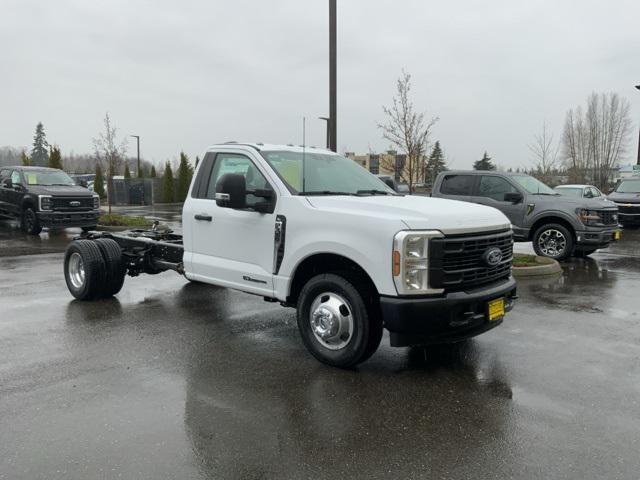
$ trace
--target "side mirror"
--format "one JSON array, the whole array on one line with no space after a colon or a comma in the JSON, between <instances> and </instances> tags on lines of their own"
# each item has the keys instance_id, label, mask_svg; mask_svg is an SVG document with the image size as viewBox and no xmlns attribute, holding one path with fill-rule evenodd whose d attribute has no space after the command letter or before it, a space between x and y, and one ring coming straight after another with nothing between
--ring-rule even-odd
<instances>
[{"instance_id":1,"label":"side mirror","mask_svg":"<svg viewBox=\"0 0 640 480\"><path fill-rule=\"evenodd\" d=\"M12 183L11 178L7 178L2 181L2 186L6 188L11 188L13 187Z\"/></svg>"},{"instance_id":2,"label":"side mirror","mask_svg":"<svg viewBox=\"0 0 640 480\"><path fill-rule=\"evenodd\" d=\"M216 190L215 197L217 206L225 208L240 209L246 208L246 184L245 177L240 174L233 174L229 173L223 175L218 181L216 185Z\"/></svg>"},{"instance_id":3,"label":"side mirror","mask_svg":"<svg viewBox=\"0 0 640 480\"><path fill-rule=\"evenodd\" d=\"M504 201L513 203L514 204L520 203L523 199L523 195L521 193L517 192L508 192L504 194Z\"/></svg>"},{"instance_id":4,"label":"side mirror","mask_svg":"<svg viewBox=\"0 0 640 480\"><path fill-rule=\"evenodd\" d=\"M585 193L584 197L587 198L592 198L595 196L592 194L593 193L589 191Z\"/></svg>"}]
</instances>

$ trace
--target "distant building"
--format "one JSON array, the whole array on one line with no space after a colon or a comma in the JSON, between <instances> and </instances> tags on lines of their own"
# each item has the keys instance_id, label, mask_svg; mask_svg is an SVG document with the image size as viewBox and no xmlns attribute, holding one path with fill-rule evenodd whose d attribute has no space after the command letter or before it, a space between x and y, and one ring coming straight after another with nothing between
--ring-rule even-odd
<instances>
[{"instance_id":1,"label":"distant building","mask_svg":"<svg viewBox=\"0 0 640 480\"><path fill-rule=\"evenodd\" d=\"M629 165L620 166L615 173L614 177L616 181L626 178L637 176L640 176L640 165L628 164Z\"/></svg>"},{"instance_id":2,"label":"distant building","mask_svg":"<svg viewBox=\"0 0 640 480\"><path fill-rule=\"evenodd\" d=\"M369 171L374 174L393 176L399 181L402 177L408 178L408 173L401 175L406 163L406 154L399 154L394 150L389 150L384 153L378 153L356 154L353 152L345 152L346 157L354 161ZM415 183L420 183L421 179L415 181Z\"/></svg>"}]
</instances>

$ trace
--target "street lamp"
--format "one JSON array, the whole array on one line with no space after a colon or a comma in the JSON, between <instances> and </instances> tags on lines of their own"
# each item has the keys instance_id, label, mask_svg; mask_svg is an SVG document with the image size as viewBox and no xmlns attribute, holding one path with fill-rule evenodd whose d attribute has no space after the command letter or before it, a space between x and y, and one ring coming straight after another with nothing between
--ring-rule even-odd
<instances>
[{"instance_id":1,"label":"street lamp","mask_svg":"<svg viewBox=\"0 0 640 480\"><path fill-rule=\"evenodd\" d=\"M141 173L140 156L140 136L138 135L130 135L130 137L136 138L137 142L137 177L140 178L142 177Z\"/></svg>"},{"instance_id":2,"label":"street lamp","mask_svg":"<svg viewBox=\"0 0 640 480\"><path fill-rule=\"evenodd\" d=\"M326 148L330 150L331 145L330 140L330 122L332 120L328 117L322 117L322 116L317 118L326 121Z\"/></svg>"},{"instance_id":3,"label":"street lamp","mask_svg":"<svg viewBox=\"0 0 640 480\"><path fill-rule=\"evenodd\" d=\"M640 128L639 130L638 144L637 161L637 165L640 165ZM635 88L639 90L640 90L640 85L636 85Z\"/></svg>"}]
</instances>

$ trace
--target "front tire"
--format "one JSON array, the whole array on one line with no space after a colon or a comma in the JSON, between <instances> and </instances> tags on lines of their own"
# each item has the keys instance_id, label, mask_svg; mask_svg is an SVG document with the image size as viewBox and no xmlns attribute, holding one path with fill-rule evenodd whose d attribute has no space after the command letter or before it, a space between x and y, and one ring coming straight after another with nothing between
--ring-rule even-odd
<instances>
[{"instance_id":1,"label":"front tire","mask_svg":"<svg viewBox=\"0 0 640 480\"><path fill-rule=\"evenodd\" d=\"M24 209L22 216L22 229L27 233L31 235L38 235L42 231L42 227L39 222L37 216L35 212L30 206Z\"/></svg>"},{"instance_id":2,"label":"front tire","mask_svg":"<svg viewBox=\"0 0 640 480\"><path fill-rule=\"evenodd\" d=\"M373 300L374 296L366 284L354 276L346 276L329 273L315 276L309 280L300 293L297 306L297 322L303 342L311 354L321 362L335 367L346 368L352 367L368 359L378 347L382 336L382 324L379 308Z\"/></svg>"},{"instance_id":3,"label":"front tire","mask_svg":"<svg viewBox=\"0 0 640 480\"><path fill-rule=\"evenodd\" d=\"M564 260L572 255L574 248L573 233L566 227L560 224L551 223L542 226L536 230L533 236L533 247L537 255L552 258L556 260Z\"/></svg>"}]
</instances>

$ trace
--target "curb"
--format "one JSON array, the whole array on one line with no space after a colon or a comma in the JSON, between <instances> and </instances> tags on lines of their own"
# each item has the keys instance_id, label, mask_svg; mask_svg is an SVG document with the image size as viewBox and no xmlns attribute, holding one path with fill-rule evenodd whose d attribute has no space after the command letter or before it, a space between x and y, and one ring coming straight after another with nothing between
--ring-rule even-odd
<instances>
[{"instance_id":1,"label":"curb","mask_svg":"<svg viewBox=\"0 0 640 480\"><path fill-rule=\"evenodd\" d=\"M108 226L98 225L95 229L96 231L117 232L128 230L132 228L136 228L138 227L117 226Z\"/></svg>"},{"instance_id":2,"label":"curb","mask_svg":"<svg viewBox=\"0 0 640 480\"><path fill-rule=\"evenodd\" d=\"M557 275L563 272L559 263L555 260L547 257L535 256L535 260L538 265L525 267L512 267L512 275L516 278L524 278ZM533 255L526 255L533 258Z\"/></svg>"}]
</instances>

